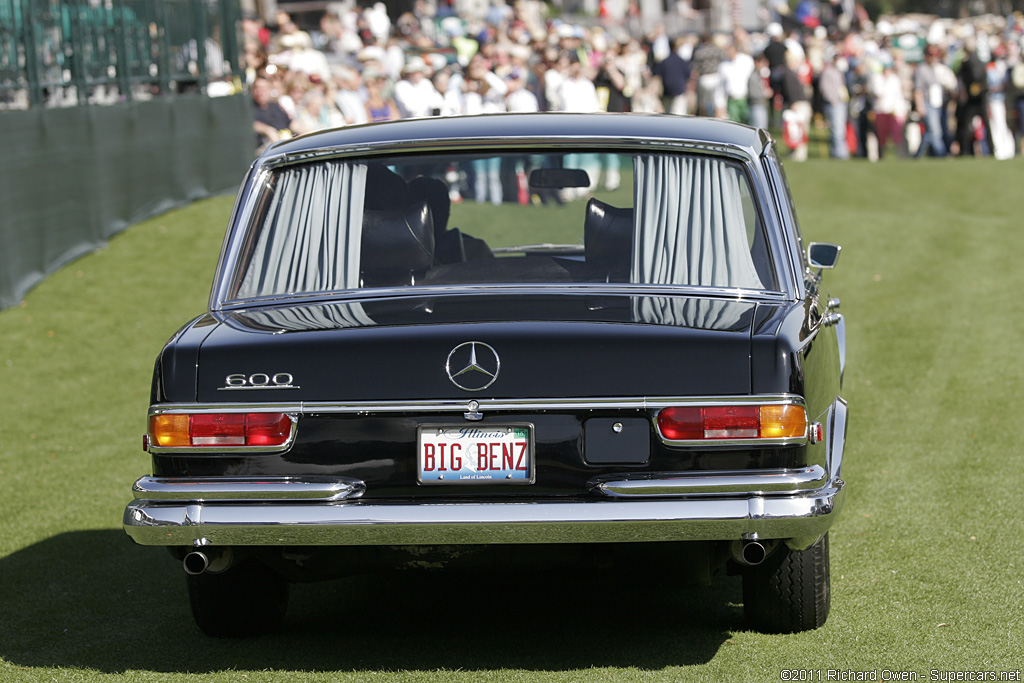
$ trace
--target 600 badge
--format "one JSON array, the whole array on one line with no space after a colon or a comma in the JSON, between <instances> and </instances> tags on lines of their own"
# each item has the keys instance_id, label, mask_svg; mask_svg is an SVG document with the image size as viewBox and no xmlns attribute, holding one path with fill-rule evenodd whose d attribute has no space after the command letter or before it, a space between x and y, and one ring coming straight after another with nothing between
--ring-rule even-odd
<instances>
[{"instance_id":1,"label":"600 badge","mask_svg":"<svg viewBox=\"0 0 1024 683\"><path fill-rule=\"evenodd\" d=\"M300 387L294 384L294 379L291 374L282 372L271 375L266 373L255 373L250 375L240 374L232 374L225 377L225 384L220 390L254 390L277 389L296 389Z\"/></svg>"}]
</instances>

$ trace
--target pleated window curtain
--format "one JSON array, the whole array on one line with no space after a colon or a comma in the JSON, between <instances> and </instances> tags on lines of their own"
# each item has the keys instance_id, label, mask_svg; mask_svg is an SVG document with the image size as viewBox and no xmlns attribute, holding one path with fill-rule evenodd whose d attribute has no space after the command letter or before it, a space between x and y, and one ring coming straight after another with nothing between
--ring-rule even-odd
<instances>
[{"instance_id":1,"label":"pleated window curtain","mask_svg":"<svg viewBox=\"0 0 1024 683\"><path fill-rule=\"evenodd\" d=\"M335 162L319 162L278 171L272 197L250 261L237 294L240 299L255 297L352 289L359 287L360 247L366 175L366 166Z\"/></svg>"},{"instance_id":2,"label":"pleated window curtain","mask_svg":"<svg viewBox=\"0 0 1024 683\"><path fill-rule=\"evenodd\" d=\"M744 189L749 196L746 179L740 167L714 158L667 155L640 155L634 159L636 228L634 232L632 279L634 283L763 289L751 257L747 223L744 211Z\"/></svg>"}]
</instances>

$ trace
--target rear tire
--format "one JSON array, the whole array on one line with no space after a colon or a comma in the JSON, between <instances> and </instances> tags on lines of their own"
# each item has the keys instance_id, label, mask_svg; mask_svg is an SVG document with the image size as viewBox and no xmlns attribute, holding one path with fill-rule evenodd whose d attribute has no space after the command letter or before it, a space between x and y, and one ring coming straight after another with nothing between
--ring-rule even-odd
<instances>
[{"instance_id":1,"label":"rear tire","mask_svg":"<svg viewBox=\"0 0 1024 683\"><path fill-rule=\"evenodd\" d=\"M830 607L830 583L828 534L804 551L794 551L783 545L760 565L746 568L743 578L744 611L751 626L758 631L769 633L791 633L819 628L826 622Z\"/></svg>"},{"instance_id":2,"label":"rear tire","mask_svg":"<svg viewBox=\"0 0 1024 683\"><path fill-rule=\"evenodd\" d=\"M216 637L249 637L279 630L283 622L287 606L289 585L285 579L259 561L247 561L220 573L207 573L186 576L191 609L195 622L206 635Z\"/></svg>"}]
</instances>

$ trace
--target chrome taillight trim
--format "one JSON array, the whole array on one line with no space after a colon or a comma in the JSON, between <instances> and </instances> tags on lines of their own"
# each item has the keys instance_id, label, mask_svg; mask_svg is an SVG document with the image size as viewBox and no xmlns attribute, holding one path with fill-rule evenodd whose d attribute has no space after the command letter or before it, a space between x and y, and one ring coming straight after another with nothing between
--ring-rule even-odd
<instances>
[{"instance_id":1,"label":"chrome taillight trim","mask_svg":"<svg viewBox=\"0 0 1024 683\"><path fill-rule=\"evenodd\" d=\"M229 403L159 404L150 407L149 415L180 414L273 412L287 414L292 420L292 430L286 445L279 447L213 447L209 446L166 448L151 445L149 450L156 454L185 454L274 453L289 450L295 437L297 419L304 414L391 414L404 413L421 414L480 413L499 412L508 413L561 411L630 410L650 413L653 429L663 444L675 447L801 446L808 443L808 436L782 438L679 440L665 439L657 426L657 415L661 410L671 407L741 405L797 405L806 408L803 397L791 394L764 394L759 395L589 398L513 399L448 399L409 401L369 401L341 402L321 401L278 403Z\"/></svg>"},{"instance_id":2,"label":"chrome taillight trim","mask_svg":"<svg viewBox=\"0 0 1024 683\"><path fill-rule=\"evenodd\" d=\"M292 447L297 433L298 412L284 408L271 409L263 404L251 404L245 407L237 406L216 408L216 404L200 406L196 404L177 404L173 407L167 406L163 409L150 408L149 417L168 414L253 413L282 413L290 420L290 429L286 440L282 445L268 446L234 446L210 445L179 447L159 447L150 433L148 452L155 454L220 455L227 454L273 454L286 452Z\"/></svg>"},{"instance_id":3,"label":"chrome taillight trim","mask_svg":"<svg viewBox=\"0 0 1024 683\"><path fill-rule=\"evenodd\" d=\"M704 448L717 445L740 446L799 446L808 444L807 430L801 437L769 438L720 438L675 440L664 437L657 424L658 416L663 408L697 406L704 407L742 405L796 405L804 409L806 423L810 424L810 419L806 417L806 404L804 398L796 395L784 395L774 396L756 395L741 397L720 397L720 400L695 400L664 406L653 416L655 432L664 445L676 447L691 447L695 446Z\"/></svg>"}]
</instances>

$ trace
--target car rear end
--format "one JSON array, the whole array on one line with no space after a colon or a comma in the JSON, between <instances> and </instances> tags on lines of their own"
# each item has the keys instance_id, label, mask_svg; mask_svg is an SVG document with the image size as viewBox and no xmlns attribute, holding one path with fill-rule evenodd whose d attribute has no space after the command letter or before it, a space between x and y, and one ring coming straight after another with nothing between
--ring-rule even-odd
<instances>
[{"instance_id":1,"label":"car rear end","mask_svg":"<svg viewBox=\"0 0 1024 683\"><path fill-rule=\"evenodd\" d=\"M487 549L515 560L518 550L600 549L634 564L649 554L688 558L694 577L705 580L724 567L745 568L754 623L767 630L798 630L823 624L828 604L818 581L810 614L800 605L781 621L771 615L791 598L766 587L779 572L815 572L827 571L827 531L843 503L841 468L846 412L834 380L810 376L838 363L834 352L815 350L805 303L794 288L785 231L756 150L726 144L657 149L619 142L578 152L533 141L431 156L402 149L352 157L347 152L294 162L284 154L255 167L228 236L210 311L177 334L158 359L146 441L154 472L138 480L124 519L127 532L140 544L169 546L189 572L194 615L207 633L224 634L279 621L284 608L257 614L233 586L271 586L279 606L282 580L313 580L438 557L455 566ZM755 568L775 564L768 579ZM603 185L614 168L617 187Z\"/></svg>"}]
</instances>

